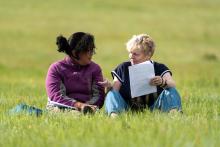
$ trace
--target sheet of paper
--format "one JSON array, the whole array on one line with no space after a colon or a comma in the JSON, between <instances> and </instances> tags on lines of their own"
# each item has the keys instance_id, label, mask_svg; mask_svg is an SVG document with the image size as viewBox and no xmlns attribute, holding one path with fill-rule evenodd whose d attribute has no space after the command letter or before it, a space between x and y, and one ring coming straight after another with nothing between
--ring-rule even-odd
<instances>
[{"instance_id":1,"label":"sheet of paper","mask_svg":"<svg viewBox=\"0 0 220 147\"><path fill-rule=\"evenodd\" d=\"M130 66L129 67L130 84L131 94L132 98L148 94L157 92L156 86L152 86L149 84L151 77L152 79L155 75L154 67L152 63L149 61L147 61L142 63Z\"/></svg>"}]
</instances>

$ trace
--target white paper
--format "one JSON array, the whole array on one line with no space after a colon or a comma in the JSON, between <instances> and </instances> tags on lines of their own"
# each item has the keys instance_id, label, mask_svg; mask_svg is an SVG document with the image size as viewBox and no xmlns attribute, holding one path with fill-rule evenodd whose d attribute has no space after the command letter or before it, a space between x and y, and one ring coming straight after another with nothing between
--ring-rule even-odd
<instances>
[{"instance_id":1,"label":"white paper","mask_svg":"<svg viewBox=\"0 0 220 147\"><path fill-rule=\"evenodd\" d=\"M152 86L148 83L150 83L150 79L154 77L155 75L154 67L152 63L149 61L147 61L142 63L129 66L129 70L130 84L131 94L132 98L157 92L156 86Z\"/></svg>"}]
</instances>

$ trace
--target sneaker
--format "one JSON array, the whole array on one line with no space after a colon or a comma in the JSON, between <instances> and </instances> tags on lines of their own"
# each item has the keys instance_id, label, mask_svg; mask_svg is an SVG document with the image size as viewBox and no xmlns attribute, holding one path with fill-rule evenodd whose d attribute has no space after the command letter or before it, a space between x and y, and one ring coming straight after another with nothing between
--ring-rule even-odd
<instances>
[{"instance_id":1,"label":"sneaker","mask_svg":"<svg viewBox=\"0 0 220 147\"><path fill-rule=\"evenodd\" d=\"M113 112L113 113L110 114L110 117L113 118L117 118L118 116L118 114Z\"/></svg>"},{"instance_id":2,"label":"sneaker","mask_svg":"<svg viewBox=\"0 0 220 147\"><path fill-rule=\"evenodd\" d=\"M94 114L94 113L93 109L89 106L84 106L82 110L81 111L84 115L89 114Z\"/></svg>"}]
</instances>

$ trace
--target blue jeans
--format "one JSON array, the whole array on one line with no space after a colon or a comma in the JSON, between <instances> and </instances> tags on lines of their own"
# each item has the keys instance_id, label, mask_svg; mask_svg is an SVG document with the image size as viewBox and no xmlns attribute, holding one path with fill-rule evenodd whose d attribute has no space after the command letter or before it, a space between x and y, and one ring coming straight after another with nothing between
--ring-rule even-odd
<instances>
[{"instance_id":1,"label":"blue jeans","mask_svg":"<svg viewBox=\"0 0 220 147\"><path fill-rule=\"evenodd\" d=\"M128 105L125 101L123 97L121 96L119 92L113 89L114 90L109 91L106 96L105 103L105 109L108 114L109 115L114 112L115 113L119 113L126 110L127 108L128 110Z\"/></svg>"},{"instance_id":2,"label":"blue jeans","mask_svg":"<svg viewBox=\"0 0 220 147\"><path fill-rule=\"evenodd\" d=\"M180 96L178 92L175 88L166 88L168 89L164 89L161 94L160 94L158 98L151 109L154 110L154 109L158 109L164 112L168 112L172 109L177 109L178 111L182 111L181 100Z\"/></svg>"},{"instance_id":3,"label":"blue jeans","mask_svg":"<svg viewBox=\"0 0 220 147\"><path fill-rule=\"evenodd\" d=\"M172 109L177 109L178 111L182 111L181 103L181 99L179 94L175 88L166 88L168 89L164 89L155 102L150 108L152 110L158 109L162 111L163 112L168 112ZM105 109L108 114L109 115L114 112L115 113L120 113L127 110L129 107L129 106L125 101L118 91L114 90L110 90L112 91L109 91L106 97L105 104Z\"/></svg>"}]
</instances>

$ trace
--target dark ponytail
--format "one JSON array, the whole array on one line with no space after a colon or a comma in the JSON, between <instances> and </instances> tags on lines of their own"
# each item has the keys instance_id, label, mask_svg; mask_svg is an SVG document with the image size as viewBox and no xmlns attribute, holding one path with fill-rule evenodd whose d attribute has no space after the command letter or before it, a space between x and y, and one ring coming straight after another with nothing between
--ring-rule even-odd
<instances>
[{"instance_id":1,"label":"dark ponytail","mask_svg":"<svg viewBox=\"0 0 220 147\"><path fill-rule=\"evenodd\" d=\"M56 40L56 43L58 47L57 51L59 52L63 52L69 55L71 55L71 51L70 46L68 43L67 39L61 35L59 35Z\"/></svg>"},{"instance_id":2,"label":"dark ponytail","mask_svg":"<svg viewBox=\"0 0 220 147\"><path fill-rule=\"evenodd\" d=\"M75 58L78 60L79 60L79 53L81 52L85 52L90 51L95 52L94 36L88 33L81 32L77 32L73 34L67 39L61 35L57 37L56 43L58 47L58 51L66 53L66 54ZM73 49L75 51L75 55L72 54Z\"/></svg>"}]
</instances>

